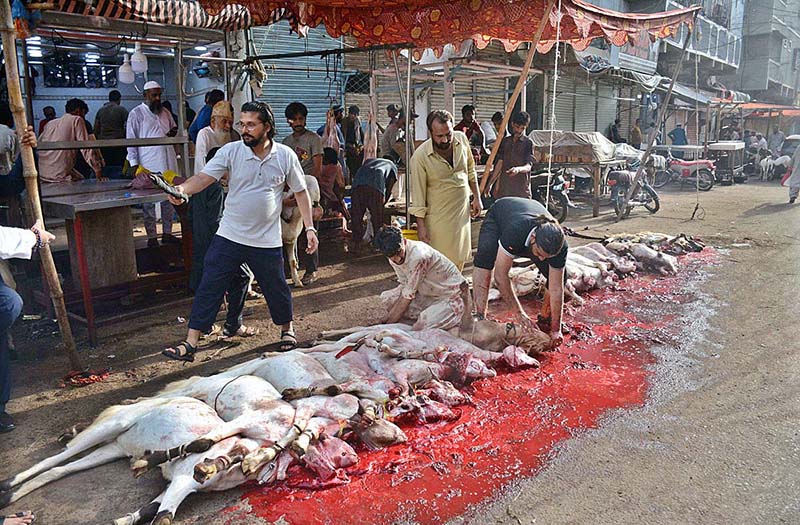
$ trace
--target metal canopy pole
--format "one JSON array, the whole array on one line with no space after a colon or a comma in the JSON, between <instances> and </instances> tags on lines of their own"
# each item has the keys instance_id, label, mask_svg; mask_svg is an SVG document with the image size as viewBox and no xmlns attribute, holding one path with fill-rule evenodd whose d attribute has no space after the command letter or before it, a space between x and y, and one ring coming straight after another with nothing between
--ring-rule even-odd
<instances>
[{"instance_id":1,"label":"metal canopy pole","mask_svg":"<svg viewBox=\"0 0 800 525\"><path fill-rule=\"evenodd\" d=\"M659 128L653 131L648 138L648 145L642 158L634 180L625 197L617 217L617 221L621 219L627 206L643 175L645 167L651 155L659 129L663 126L668 106L679 74L686 54L687 48L693 32L692 28L688 28L687 33L682 48L679 60L674 71L664 100L658 112L657 122L659 123ZM696 22L696 14L694 19Z\"/></svg>"},{"instance_id":2,"label":"metal canopy pole","mask_svg":"<svg viewBox=\"0 0 800 525\"><path fill-rule=\"evenodd\" d=\"M341 55L355 53L361 53L369 51L388 50L394 50L409 49L413 47L413 43L400 43L398 44L388 44L364 47L348 48L342 48L314 51L278 54L258 55L247 57L246 61L284 59L317 56L323 57L331 55Z\"/></svg>"},{"instance_id":3,"label":"metal canopy pole","mask_svg":"<svg viewBox=\"0 0 800 525\"><path fill-rule=\"evenodd\" d=\"M555 0L548 0L547 6L543 14L529 48L527 57L513 92L507 101L501 127L501 132L507 129L516 102L523 88L526 84L527 80L536 51L536 46L541 39L541 37L555 5ZM492 165L499 151L500 146L503 137L500 137L493 143L491 152L486 164L480 187L480 194L483 195L492 172Z\"/></svg>"},{"instance_id":4,"label":"metal canopy pole","mask_svg":"<svg viewBox=\"0 0 800 525\"><path fill-rule=\"evenodd\" d=\"M16 51L15 39L16 35L12 18L10 2L3 2L0 6L0 29L3 47L6 51L5 67L9 102L13 115L16 129L22 131L27 129L28 123L22 97ZM83 370L83 366L74 341L62 290L49 244L44 244L40 249L41 262L58 322L65 351L73 370ZM44 222L37 181L38 177L32 148L27 145L21 145L20 152L23 164L23 173L30 206L35 219Z\"/></svg>"},{"instance_id":5,"label":"metal canopy pole","mask_svg":"<svg viewBox=\"0 0 800 525\"><path fill-rule=\"evenodd\" d=\"M188 141L186 141L187 134L186 123L185 98L183 79L183 56L182 43L178 43L175 49L175 64L176 82L177 100L178 106L177 110L178 120L178 137L184 139L182 146L183 168L183 176L187 178L192 175L189 159L189 150Z\"/></svg>"},{"instance_id":6,"label":"metal canopy pole","mask_svg":"<svg viewBox=\"0 0 800 525\"><path fill-rule=\"evenodd\" d=\"M406 228L410 228L410 206L411 202L410 193L411 158L413 154L413 136L411 132L412 110L411 105L413 100L412 93L412 51L409 47L407 59L406 98L405 139L406 163L406 177L405 192Z\"/></svg>"}]
</instances>

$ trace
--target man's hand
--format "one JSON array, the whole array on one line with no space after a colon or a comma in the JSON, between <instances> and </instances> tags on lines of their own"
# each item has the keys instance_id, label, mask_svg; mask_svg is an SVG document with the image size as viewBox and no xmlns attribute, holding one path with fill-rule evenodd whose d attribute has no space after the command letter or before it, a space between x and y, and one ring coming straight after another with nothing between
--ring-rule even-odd
<instances>
[{"instance_id":1,"label":"man's hand","mask_svg":"<svg viewBox=\"0 0 800 525\"><path fill-rule=\"evenodd\" d=\"M169 202L175 206L179 206L187 202L182 199L180 199L168 194L168 198ZM186 193L182 185L175 186L176 190L182 193Z\"/></svg>"},{"instance_id":2,"label":"man's hand","mask_svg":"<svg viewBox=\"0 0 800 525\"><path fill-rule=\"evenodd\" d=\"M178 127L176 126L171 129L170 130L167 134L168 137L174 137L177 135Z\"/></svg>"},{"instance_id":3,"label":"man's hand","mask_svg":"<svg viewBox=\"0 0 800 525\"><path fill-rule=\"evenodd\" d=\"M517 318L520 324L524 331L532 331L535 325L534 321L530 318L524 310L519 310L517 314Z\"/></svg>"},{"instance_id":4,"label":"man's hand","mask_svg":"<svg viewBox=\"0 0 800 525\"><path fill-rule=\"evenodd\" d=\"M32 126L28 126L26 130L21 134L20 139L20 144L29 146L34 149L37 148L37 140Z\"/></svg>"},{"instance_id":5,"label":"man's hand","mask_svg":"<svg viewBox=\"0 0 800 525\"><path fill-rule=\"evenodd\" d=\"M43 245L47 245L53 240L55 239L55 235L45 230L43 224L41 220L37 220L31 229L32 230L39 233L39 237Z\"/></svg>"},{"instance_id":6,"label":"man's hand","mask_svg":"<svg viewBox=\"0 0 800 525\"><path fill-rule=\"evenodd\" d=\"M98 170L95 170L95 175L97 180L101 182L107 181L108 179L107 177L103 176L103 174L102 169Z\"/></svg>"},{"instance_id":7,"label":"man's hand","mask_svg":"<svg viewBox=\"0 0 800 525\"><path fill-rule=\"evenodd\" d=\"M316 232L311 230L306 230L308 245L306 249L306 254L312 254L317 251L319 244L318 238Z\"/></svg>"},{"instance_id":8,"label":"man's hand","mask_svg":"<svg viewBox=\"0 0 800 525\"><path fill-rule=\"evenodd\" d=\"M474 218L479 217L483 209L482 203L480 198L476 196L477 197L473 197L471 204L471 217Z\"/></svg>"},{"instance_id":9,"label":"man's hand","mask_svg":"<svg viewBox=\"0 0 800 525\"><path fill-rule=\"evenodd\" d=\"M421 241L430 244L430 237L428 229L424 221L418 218L417 223L417 229L418 239Z\"/></svg>"},{"instance_id":10,"label":"man's hand","mask_svg":"<svg viewBox=\"0 0 800 525\"><path fill-rule=\"evenodd\" d=\"M548 347L550 350L554 350L560 346L563 342L563 334L559 331L555 331L550 334L550 341Z\"/></svg>"}]
</instances>

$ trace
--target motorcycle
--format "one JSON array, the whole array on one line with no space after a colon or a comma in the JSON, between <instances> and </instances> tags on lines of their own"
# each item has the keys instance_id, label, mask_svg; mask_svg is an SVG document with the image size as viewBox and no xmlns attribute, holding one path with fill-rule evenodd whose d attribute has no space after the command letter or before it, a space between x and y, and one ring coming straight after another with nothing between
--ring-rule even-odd
<instances>
[{"instance_id":1,"label":"motorcycle","mask_svg":"<svg viewBox=\"0 0 800 525\"><path fill-rule=\"evenodd\" d=\"M713 187L715 180L715 166L714 162L706 159L690 160L677 159L669 155L667 158L667 169L656 171L653 183L653 188L660 188L666 186L669 182L676 183L680 182L681 186L688 183L692 186L696 186L702 191L708 191Z\"/></svg>"},{"instance_id":2,"label":"motorcycle","mask_svg":"<svg viewBox=\"0 0 800 525\"><path fill-rule=\"evenodd\" d=\"M566 219L568 214L568 209L571 204L568 197L570 182L567 178L564 169L556 169L550 176L549 201L545 204L547 198L548 174L547 170L542 170L531 173L530 179L532 198L545 205L548 211L559 223L563 223Z\"/></svg>"},{"instance_id":3,"label":"motorcycle","mask_svg":"<svg viewBox=\"0 0 800 525\"><path fill-rule=\"evenodd\" d=\"M631 198L623 210L625 197L634 181L635 174L626 170L620 170L616 171L611 171L608 175L607 182L611 190L611 199L615 212L619 218L627 218L634 207L641 206L648 210L651 214L655 214L660 208L660 202L658 194L649 183L646 176L641 178Z\"/></svg>"}]
</instances>

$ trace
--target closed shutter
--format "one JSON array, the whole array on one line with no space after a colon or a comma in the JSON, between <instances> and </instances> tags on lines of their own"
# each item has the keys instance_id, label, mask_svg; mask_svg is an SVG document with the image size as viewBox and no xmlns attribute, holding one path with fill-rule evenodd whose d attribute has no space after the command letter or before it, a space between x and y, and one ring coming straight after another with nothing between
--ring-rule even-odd
<instances>
[{"instance_id":1,"label":"closed shutter","mask_svg":"<svg viewBox=\"0 0 800 525\"><path fill-rule=\"evenodd\" d=\"M618 113L618 108L617 91L615 87L611 85L602 83L597 83L597 126L596 131L604 133L614 121L617 117ZM627 138L626 132L619 131L623 138Z\"/></svg>"},{"instance_id":2,"label":"closed shutter","mask_svg":"<svg viewBox=\"0 0 800 525\"><path fill-rule=\"evenodd\" d=\"M575 88L575 120L574 131L583 132L606 131L603 129L597 129L595 121L596 101L597 101L596 94L592 92L589 85L582 82L577 82Z\"/></svg>"},{"instance_id":3,"label":"closed shutter","mask_svg":"<svg viewBox=\"0 0 800 525\"><path fill-rule=\"evenodd\" d=\"M504 112L505 106L505 80L500 77L495 79L482 79L476 81L476 117L479 122L490 121L492 115L496 112Z\"/></svg>"},{"instance_id":4,"label":"closed shutter","mask_svg":"<svg viewBox=\"0 0 800 525\"><path fill-rule=\"evenodd\" d=\"M325 123L326 112L332 105L341 103L345 79L341 73L337 73L337 82L332 83L327 80L325 71L285 70L280 67L289 65L295 68L307 67L314 69L324 69L326 63L314 57L296 59L291 61L275 60L276 70L267 69L267 78L264 84L262 95L258 100L268 103L272 107L276 122L276 136L279 141L291 132L284 117L285 106L294 101L300 101L308 107L307 128L313 131ZM311 28L306 39L300 39L289 33L289 24L282 20L280 23L265 27L252 28L253 41L257 54L270 54L339 49L339 43L328 36L324 28Z\"/></svg>"},{"instance_id":5,"label":"closed shutter","mask_svg":"<svg viewBox=\"0 0 800 525\"><path fill-rule=\"evenodd\" d=\"M555 128L564 131L571 131L574 129L575 91L575 83L572 78L564 77L560 77L556 85L555 115L556 121ZM548 79L547 99L545 103L547 110L544 116L543 129L550 129L551 108L552 100L552 77Z\"/></svg>"}]
</instances>

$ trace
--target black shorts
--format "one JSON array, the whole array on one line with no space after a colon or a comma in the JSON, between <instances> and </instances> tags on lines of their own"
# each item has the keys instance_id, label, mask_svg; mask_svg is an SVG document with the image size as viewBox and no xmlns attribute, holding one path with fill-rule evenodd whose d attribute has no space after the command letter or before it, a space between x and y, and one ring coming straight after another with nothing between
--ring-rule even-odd
<instances>
[{"instance_id":1,"label":"black shorts","mask_svg":"<svg viewBox=\"0 0 800 525\"><path fill-rule=\"evenodd\" d=\"M480 230L477 248L473 263L475 267L489 270L493 270L499 247L500 235L500 229L494 217L493 212L494 208L490 208L484 219Z\"/></svg>"}]
</instances>

